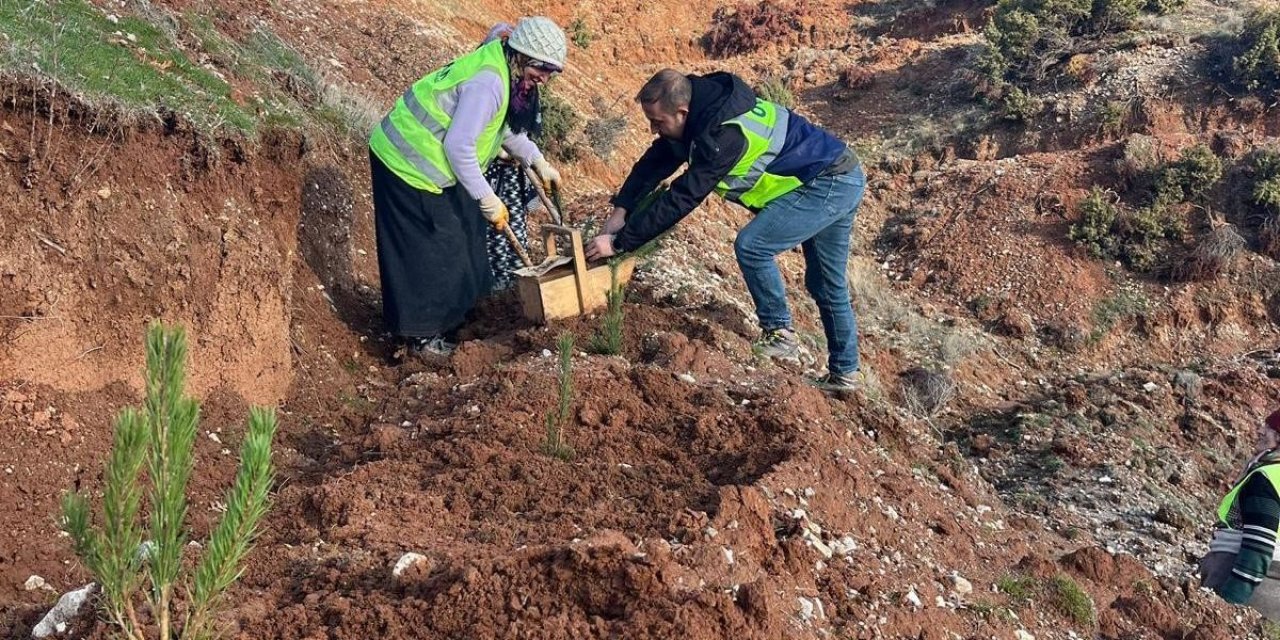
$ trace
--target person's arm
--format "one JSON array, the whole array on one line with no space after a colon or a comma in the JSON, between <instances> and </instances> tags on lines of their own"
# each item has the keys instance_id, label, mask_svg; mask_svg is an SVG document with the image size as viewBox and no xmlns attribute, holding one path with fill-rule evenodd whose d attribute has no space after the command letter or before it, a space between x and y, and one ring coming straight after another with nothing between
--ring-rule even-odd
<instances>
[{"instance_id":1,"label":"person's arm","mask_svg":"<svg viewBox=\"0 0 1280 640\"><path fill-rule=\"evenodd\" d=\"M537 145L524 133L512 134L510 129L504 129L505 137L502 146L507 152L526 166L531 166L544 157Z\"/></svg>"},{"instance_id":2,"label":"person's arm","mask_svg":"<svg viewBox=\"0 0 1280 640\"><path fill-rule=\"evenodd\" d=\"M664 193L645 211L637 215L628 216L626 223L614 240L613 247L618 251L623 252L637 249L672 227L696 208L730 172L741 156L746 146L745 136L735 127L722 127L709 144L695 145L690 165L686 171L672 182L670 189ZM649 190L658 184L656 179Z\"/></svg>"},{"instance_id":3,"label":"person's arm","mask_svg":"<svg viewBox=\"0 0 1280 640\"><path fill-rule=\"evenodd\" d=\"M630 213L638 202L662 181L673 173L684 163L684 159L676 154L671 143L662 139L656 139L634 165L619 191L610 201L615 208Z\"/></svg>"},{"instance_id":4,"label":"person's arm","mask_svg":"<svg viewBox=\"0 0 1280 640\"><path fill-rule=\"evenodd\" d=\"M493 195L493 189L484 178L478 159L476 144L484 129L497 113L501 103L503 89L500 77L491 71L483 71L459 85L457 102L451 123L444 137L444 153L458 182L473 199L480 200Z\"/></svg>"},{"instance_id":5,"label":"person's arm","mask_svg":"<svg viewBox=\"0 0 1280 640\"><path fill-rule=\"evenodd\" d=\"M1237 495L1242 521L1243 540L1230 576L1216 591L1223 599L1236 604L1245 604L1251 597L1254 590L1266 576L1275 551L1277 532L1280 527L1280 499L1270 481L1261 473L1253 473Z\"/></svg>"}]
</instances>

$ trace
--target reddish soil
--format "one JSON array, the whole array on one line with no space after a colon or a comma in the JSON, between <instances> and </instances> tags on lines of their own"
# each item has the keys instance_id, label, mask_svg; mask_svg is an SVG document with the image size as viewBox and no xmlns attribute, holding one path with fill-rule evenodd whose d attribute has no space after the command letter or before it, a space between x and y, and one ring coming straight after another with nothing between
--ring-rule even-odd
<instances>
[{"instance_id":1,"label":"reddish soil","mask_svg":"<svg viewBox=\"0 0 1280 640\"><path fill-rule=\"evenodd\" d=\"M897 319L864 314L864 359L881 381L865 393L831 396L804 384L805 367L764 363L750 355L754 333L732 258L731 234L746 214L714 203L691 217L642 268L628 295L625 348L620 356L575 354L569 461L543 454L547 417L556 403L555 338L569 331L582 351L600 323L593 316L542 328L519 317L512 293L482 303L452 359L404 362L380 334L365 150L342 142L302 146L295 133L272 132L256 144L203 139L181 123L102 122L78 102L29 103L14 85L0 96L0 194L9 207L0 220L0 435L0 623L10 637L25 637L58 594L90 580L58 526L58 503L66 489L98 494L114 413L140 399L143 328L155 318L191 328L190 389L204 404L189 514L194 539L207 535L232 475L249 405L279 406L278 482L265 530L221 621L235 638L1012 638L1020 630L1042 637L1239 639L1259 632L1257 617L1227 606L1188 576L1210 507L1251 445L1252 423L1280 398L1264 360L1239 356L1273 340L1260 260L1233 267L1222 282L1144 290L1167 305L1085 345L1097 305L1118 291L1110 266L1084 256L1065 239L1075 204L1091 182L1108 179L1114 149L1060 128L1037 139L1052 152L1013 155L1037 147L1023 131L989 130L1000 151L970 153L977 139L949 139L907 160L873 166L854 257L900 306ZM789 60L808 112L850 140L902 123L920 93L913 83L952 76L967 57L986 3L965 1L930 10L899 2L819 2L808 8L815 27L798 42L836 52L803 65L795 43L714 65L744 70ZM269 10L256 3L222 1L212 17L227 34L246 35L260 18L311 59L334 60L346 81L386 100L436 62L467 48L511 9L482 6L465 16L415 3L328 3ZM575 57L559 86L580 106L609 89L626 98L650 72L679 60L710 68L697 45L711 11L672 3L538 8L566 23L581 14L600 39ZM949 369L961 390L950 408L928 419L910 415L897 379L941 347L911 333L922 321L974 335L976 345ZM1164 541L1182 555L1171 569L1110 543L1125 519L1089 520L1080 512L1124 510L1125 499L1153 487L1192 515ZM600 193L646 142L629 135L610 160L590 156L573 165L572 220L586 220L605 209ZM1075 620L1052 585L1065 578L1089 596L1093 619ZM1163 390L1171 373L1187 368L1204 378L1204 392L1191 400ZM853 92L837 83L842 67L864 62L875 77ZM1098 498L1096 476L1134 468L1117 497ZM71 637L108 638L112 629L83 616ZM800 256L786 255L781 266L794 292L802 292ZM816 312L796 295L799 329L817 336ZM1183 467L1131 465L1154 450ZM397 578L391 569L406 551L425 557ZM168 0L154 4L178 14L204 5ZM23 589L36 574L54 590ZM1197 133L1171 126L1169 142ZM1046 472L1050 456L1068 469Z\"/></svg>"}]
</instances>

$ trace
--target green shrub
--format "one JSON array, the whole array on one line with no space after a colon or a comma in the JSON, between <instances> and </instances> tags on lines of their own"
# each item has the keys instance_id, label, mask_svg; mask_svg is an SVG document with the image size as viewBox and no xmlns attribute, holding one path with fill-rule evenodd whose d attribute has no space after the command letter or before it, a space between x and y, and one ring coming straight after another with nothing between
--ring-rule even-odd
<instances>
[{"instance_id":1,"label":"green shrub","mask_svg":"<svg viewBox=\"0 0 1280 640\"><path fill-rule=\"evenodd\" d=\"M1206 144L1197 144L1183 151L1179 160L1170 167L1169 172L1180 187L1186 199L1194 200L1201 197L1221 179L1223 172L1223 163Z\"/></svg>"},{"instance_id":2,"label":"green shrub","mask_svg":"<svg viewBox=\"0 0 1280 640\"><path fill-rule=\"evenodd\" d=\"M1242 52L1232 58L1230 70L1232 80L1246 90L1272 92L1280 87L1280 10L1256 10L1247 18L1243 32L1233 41L1226 45Z\"/></svg>"},{"instance_id":3,"label":"green shrub","mask_svg":"<svg viewBox=\"0 0 1280 640\"><path fill-rule=\"evenodd\" d=\"M191 474L199 410L197 402L185 395L186 340L183 331L153 324L147 334L146 397L142 410L125 409L116 421L113 443L104 474L103 515L102 529L93 528L88 499L77 493L68 493L63 500L64 523L78 556L102 588L101 606L109 621L119 627L128 640L141 640L152 635L141 622L133 603L145 578L150 580L151 622L160 638L173 638L179 626L182 639L218 636L214 626L223 593L238 579L268 506L268 493L273 480L270 446L277 427L273 410L257 408L251 410L237 474L225 501L226 510L207 543L205 553L192 572L184 570L183 554L186 547L187 484ZM140 478L145 463L150 527L145 532L138 519L144 491ZM186 594L181 625L174 624L175 589Z\"/></svg>"},{"instance_id":4,"label":"green shrub","mask_svg":"<svg viewBox=\"0 0 1280 640\"><path fill-rule=\"evenodd\" d=\"M1034 594L1036 583L1034 579L1028 576L1008 575L998 580L996 584L998 590L1005 593L1013 600L1019 602L1025 602L1030 600Z\"/></svg>"},{"instance_id":5,"label":"green shrub","mask_svg":"<svg viewBox=\"0 0 1280 640\"><path fill-rule=\"evenodd\" d=\"M595 37L581 17L577 17L571 22L568 30L570 40L577 46L583 49L587 49Z\"/></svg>"},{"instance_id":6,"label":"green shrub","mask_svg":"<svg viewBox=\"0 0 1280 640\"><path fill-rule=\"evenodd\" d=\"M1029 93L1015 86L1010 86L1005 92L1001 100L1002 114L1005 119L1022 122L1031 120L1040 113L1043 107L1041 101L1035 98Z\"/></svg>"},{"instance_id":7,"label":"green shrub","mask_svg":"<svg viewBox=\"0 0 1280 640\"><path fill-rule=\"evenodd\" d=\"M762 99L780 105L784 107L791 108L795 106L795 100L792 92L785 81L778 77L774 76L768 76L761 79L760 83L755 89L756 94Z\"/></svg>"},{"instance_id":8,"label":"green shrub","mask_svg":"<svg viewBox=\"0 0 1280 640\"><path fill-rule=\"evenodd\" d=\"M570 104L551 91L544 88L540 96L542 129L535 141L543 152L559 160L566 161L575 160L579 154L579 148L570 140L582 124L582 118Z\"/></svg>"},{"instance_id":9,"label":"green shrub","mask_svg":"<svg viewBox=\"0 0 1280 640\"><path fill-rule=\"evenodd\" d=\"M1160 15L1166 15L1179 10L1185 7L1188 0L1148 0L1144 8L1146 11Z\"/></svg>"},{"instance_id":10,"label":"green shrub","mask_svg":"<svg viewBox=\"0 0 1280 640\"><path fill-rule=\"evenodd\" d=\"M1106 259L1116 257L1117 245L1114 229L1117 218L1116 208L1107 192L1095 185L1080 206L1080 220L1069 228L1069 238L1086 248L1091 256Z\"/></svg>"},{"instance_id":11,"label":"green shrub","mask_svg":"<svg viewBox=\"0 0 1280 640\"><path fill-rule=\"evenodd\" d=\"M1255 203L1261 205L1271 212L1280 214L1280 151L1262 151L1254 158L1254 176L1255 180L1252 192L1252 198Z\"/></svg>"},{"instance_id":12,"label":"green shrub","mask_svg":"<svg viewBox=\"0 0 1280 640\"><path fill-rule=\"evenodd\" d=\"M1050 580L1050 589L1053 605L1074 623L1080 626L1092 626L1095 622L1096 617L1094 605L1090 596L1084 592L1077 582L1065 574L1059 574Z\"/></svg>"},{"instance_id":13,"label":"green shrub","mask_svg":"<svg viewBox=\"0 0 1280 640\"><path fill-rule=\"evenodd\" d=\"M1131 28L1142 11L1160 7L1154 0L999 0L984 32L988 45L980 59L978 69L981 76L979 93L993 99L1003 96L1011 86L1025 90L1032 84L1050 76L1052 69L1088 48L1089 43L1106 35Z\"/></svg>"}]
</instances>

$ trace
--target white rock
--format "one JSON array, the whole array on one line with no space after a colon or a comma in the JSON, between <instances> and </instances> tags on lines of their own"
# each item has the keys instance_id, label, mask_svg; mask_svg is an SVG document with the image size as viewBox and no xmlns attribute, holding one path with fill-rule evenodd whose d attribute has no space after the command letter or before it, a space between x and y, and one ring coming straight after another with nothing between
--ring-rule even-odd
<instances>
[{"instance_id":1,"label":"white rock","mask_svg":"<svg viewBox=\"0 0 1280 640\"><path fill-rule=\"evenodd\" d=\"M916 608L923 608L923 604L919 596L913 587L904 597L904 601Z\"/></svg>"},{"instance_id":2,"label":"white rock","mask_svg":"<svg viewBox=\"0 0 1280 640\"><path fill-rule=\"evenodd\" d=\"M730 565L734 564L734 552L728 547L723 547L722 550L726 563Z\"/></svg>"},{"instance_id":3,"label":"white rock","mask_svg":"<svg viewBox=\"0 0 1280 640\"><path fill-rule=\"evenodd\" d=\"M402 555L396 563L392 572L394 577L398 577L404 573L407 569L418 563L427 560L424 555L413 552L409 552Z\"/></svg>"},{"instance_id":4,"label":"white rock","mask_svg":"<svg viewBox=\"0 0 1280 640\"><path fill-rule=\"evenodd\" d=\"M1016 640L1035 640L1035 636L1032 634L1024 630L1017 630L1015 633Z\"/></svg>"},{"instance_id":5,"label":"white rock","mask_svg":"<svg viewBox=\"0 0 1280 640\"><path fill-rule=\"evenodd\" d=\"M678 377L681 381L692 384L696 384L696 379L691 375L687 373L681 373Z\"/></svg>"},{"instance_id":6,"label":"white rock","mask_svg":"<svg viewBox=\"0 0 1280 640\"><path fill-rule=\"evenodd\" d=\"M23 586L24 590L31 591L39 589L47 586L45 579L38 575L31 575L25 582Z\"/></svg>"},{"instance_id":7,"label":"white rock","mask_svg":"<svg viewBox=\"0 0 1280 640\"><path fill-rule=\"evenodd\" d=\"M850 536L845 536L832 542L831 546L834 553L841 556L846 556L857 550L857 542Z\"/></svg>"},{"instance_id":8,"label":"white rock","mask_svg":"<svg viewBox=\"0 0 1280 640\"><path fill-rule=\"evenodd\" d=\"M963 577L957 574L952 574L950 577L952 587L952 591L959 595L965 595L969 594L973 591L973 587L972 583Z\"/></svg>"},{"instance_id":9,"label":"white rock","mask_svg":"<svg viewBox=\"0 0 1280 640\"><path fill-rule=\"evenodd\" d=\"M32 638L41 639L65 631L67 623L77 615L96 587L96 583L90 583L82 588L63 594L54 606L40 621L32 631Z\"/></svg>"},{"instance_id":10,"label":"white rock","mask_svg":"<svg viewBox=\"0 0 1280 640\"><path fill-rule=\"evenodd\" d=\"M1143 385L1143 390L1148 393L1153 393L1158 387L1157 383L1152 382L1148 382Z\"/></svg>"},{"instance_id":11,"label":"white rock","mask_svg":"<svg viewBox=\"0 0 1280 640\"><path fill-rule=\"evenodd\" d=\"M541 356L545 358L549 357L553 354L552 353L549 349L543 349L541 352Z\"/></svg>"},{"instance_id":12,"label":"white rock","mask_svg":"<svg viewBox=\"0 0 1280 640\"><path fill-rule=\"evenodd\" d=\"M804 597L797 597L800 608L799 615L802 621L808 622L813 619L815 611L815 606L813 602Z\"/></svg>"}]
</instances>

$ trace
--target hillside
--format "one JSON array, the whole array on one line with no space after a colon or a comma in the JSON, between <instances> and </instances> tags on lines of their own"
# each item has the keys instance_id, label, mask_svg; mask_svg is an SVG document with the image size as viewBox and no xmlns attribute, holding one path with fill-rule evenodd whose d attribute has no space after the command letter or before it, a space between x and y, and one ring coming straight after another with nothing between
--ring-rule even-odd
<instances>
[{"instance_id":1,"label":"hillside","mask_svg":"<svg viewBox=\"0 0 1280 640\"><path fill-rule=\"evenodd\" d=\"M235 638L1139 638L1215 640L1278 637L1280 629L1198 587L1193 564L1207 548L1215 507L1254 445L1260 419L1280 404L1280 198L1273 198L1280 116L1265 89L1238 84L1249 3L1193 1L1118 16L1118 0L1066 27L1040 15L1041 39L1014 40L1004 4L976 0L722 3L447 3L370 0L259 3L236 0L0 0L0 338L0 613L6 637L24 638L57 597L90 581L60 529L60 496L76 487L100 497L115 413L141 401L144 329L155 318L185 326L192 339L188 387L203 403L188 521L200 541L220 516L250 404L279 407L274 508L220 624ZM870 175L850 265L868 388L859 394L828 396L804 384L823 358L778 366L753 357L754 321L731 243L747 212L709 200L641 260L625 302L625 344L620 356L587 354L599 317L538 326L521 317L513 292L485 300L447 364L400 360L382 332L365 134L408 83L480 41L492 23L531 14L551 15L573 36L568 70L549 85L566 127L546 146L564 170L571 220L591 225L608 212L607 198L648 143L647 125L630 97L657 69L732 70L857 147ZM546 418L557 405L556 341L575 336L569 461L543 454ZM797 252L781 258L799 328L812 354L824 354L816 309L803 292L803 260ZM81 615L67 637L110 637L109 625ZM423 558L398 576L391 569L410 551Z\"/></svg>"}]
</instances>

